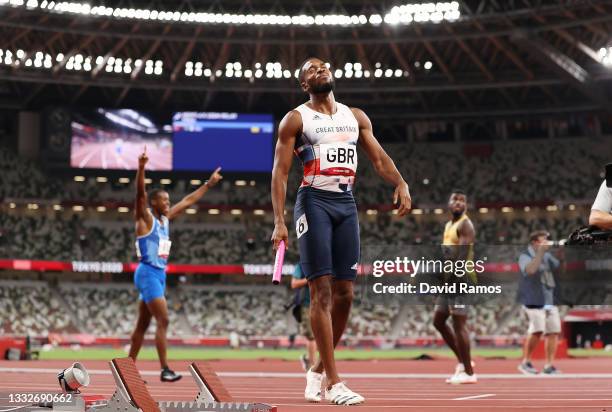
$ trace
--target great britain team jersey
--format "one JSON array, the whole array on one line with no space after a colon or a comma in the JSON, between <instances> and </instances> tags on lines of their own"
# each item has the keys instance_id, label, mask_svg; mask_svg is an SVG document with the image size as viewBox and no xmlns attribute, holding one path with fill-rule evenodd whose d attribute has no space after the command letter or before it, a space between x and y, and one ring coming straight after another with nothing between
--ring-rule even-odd
<instances>
[{"instance_id":1,"label":"great britain team jersey","mask_svg":"<svg viewBox=\"0 0 612 412\"><path fill-rule=\"evenodd\" d=\"M304 174L301 185L334 192L346 192L351 190L354 184L357 167L357 143L359 135L359 128L357 120L349 107L336 102L337 112L329 116L318 112L303 104L296 108L302 118L302 134L296 140L294 151L303 164Z\"/></svg>"},{"instance_id":2,"label":"great britain team jersey","mask_svg":"<svg viewBox=\"0 0 612 412\"><path fill-rule=\"evenodd\" d=\"M161 216L161 222L153 215L153 226L148 234L137 237L136 246L137 256L141 262L160 269L165 269L167 265L167 261L172 243L169 239L169 221L166 216Z\"/></svg>"}]
</instances>

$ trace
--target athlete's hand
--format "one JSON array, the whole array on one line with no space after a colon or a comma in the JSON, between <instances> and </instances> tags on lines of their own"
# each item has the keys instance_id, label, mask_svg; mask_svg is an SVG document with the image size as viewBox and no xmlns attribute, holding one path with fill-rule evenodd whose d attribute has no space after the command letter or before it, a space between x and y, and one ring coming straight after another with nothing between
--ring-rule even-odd
<instances>
[{"instance_id":1,"label":"athlete's hand","mask_svg":"<svg viewBox=\"0 0 612 412\"><path fill-rule=\"evenodd\" d=\"M273 250L277 250L281 240L285 242L286 249L289 247L288 238L288 230L285 224L284 223L280 224L276 224L272 235L271 240L273 243Z\"/></svg>"},{"instance_id":2,"label":"athlete's hand","mask_svg":"<svg viewBox=\"0 0 612 412\"><path fill-rule=\"evenodd\" d=\"M411 198L408 187L407 183L403 182L395 188L393 200L393 204L397 205L399 201L398 213L399 216L404 216L410 211L411 207Z\"/></svg>"},{"instance_id":3,"label":"athlete's hand","mask_svg":"<svg viewBox=\"0 0 612 412\"><path fill-rule=\"evenodd\" d=\"M223 179L223 176L219 173L221 169L221 167L219 167L215 169L215 170L212 174L207 182L207 186L210 188L214 187L219 181Z\"/></svg>"},{"instance_id":4,"label":"athlete's hand","mask_svg":"<svg viewBox=\"0 0 612 412\"><path fill-rule=\"evenodd\" d=\"M138 160L139 164L139 168L143 169L148 161L148 158L146 152L146 144L144 147L143 153L139 156Z\"/></svg>"}]
</instances>

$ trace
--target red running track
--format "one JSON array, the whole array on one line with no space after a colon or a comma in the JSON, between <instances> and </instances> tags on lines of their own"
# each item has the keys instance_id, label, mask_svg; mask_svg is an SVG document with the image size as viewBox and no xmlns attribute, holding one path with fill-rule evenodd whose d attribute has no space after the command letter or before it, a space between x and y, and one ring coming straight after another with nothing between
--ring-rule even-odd
<instances>
[{"instance_id":1,"label":"red running track","mask_svg":"<svg viewBox=\"0 0 612 412\"><path fill-rule=\"evenodd\" d=\"M560 359L555 365L565 373L558 377L525 377L516 371L517 361L477 359L476 371L480 376L480 382L474 385L452 386L444 383L444 378L454 367L452 360L416 361L411 360L359 361L339 362L339 368L350 388L366 396L366 403L358 407L358 411L496 411L600 411L612 411L612 358L593 359ZM268 403L278 406L278 410L284 412L305 412L328 411L339 407L324 403L310 404L303 400L304 377L298 363L274 360L254 361L213 361L211 365L236 400ZM0 361L0 392L39 391L58 391L56 373L71 364L65 361L38 361L20 362ZM137 364L155 400L193 400L198 390L187 372L188 362L172 362L171 367L187 374L182 381L174 383L160 383L157 362L142 361ZM84 394L111 396L115 387L107 362L97 361L82 362L91 373L91 385L84 390Z\"/></svg>"}]
</instances>

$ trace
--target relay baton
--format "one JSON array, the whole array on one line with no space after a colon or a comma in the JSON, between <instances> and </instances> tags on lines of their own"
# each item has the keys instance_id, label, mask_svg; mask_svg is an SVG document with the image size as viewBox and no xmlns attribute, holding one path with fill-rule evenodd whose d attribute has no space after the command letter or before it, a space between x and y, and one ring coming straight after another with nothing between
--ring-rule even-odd
<instances>
[{"instance_id":1,"label":"relay baton","mask_svg":"<svg viewBox=\"0 0 612 412\"><path fill-rule=\"evenodd\" d=\"M281 240L277 249L276 254L274 266L273 277L273 285L277 285L281 282L282 270L285 252L286 247L284 240Z\"/></svg>"}]
</instances>

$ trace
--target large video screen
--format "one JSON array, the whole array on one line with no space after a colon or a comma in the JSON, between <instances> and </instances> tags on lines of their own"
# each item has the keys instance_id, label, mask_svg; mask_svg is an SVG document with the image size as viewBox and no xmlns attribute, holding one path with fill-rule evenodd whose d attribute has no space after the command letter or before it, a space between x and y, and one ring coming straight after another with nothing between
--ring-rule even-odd
<instances>
[{"instance_id":1,"label":"large video screen","mask_svg":"<svg viewBox=\"0 0 612 412\"><path fill-rule=\"evenodd\" d=\"M160 125L153 121L151 116L129 109L107 110L101 108L88 112L73 113L72 130L71 157L71 166L77 168L110 169L123 169L132 170L137 168L137 158L142 153L145 145L149 159L147 166L148 170L168 171L172 169L172 130L170 125Z\"/></svg>"},{"instance_id":2,"label":"large video screen","mask_svg":"<svg viewBox=\"0 0 612 412\"><path fill-rule=\"evenodd\" d=\"M272 169L273 155L273 116L268 114L208 113L194 112L182 112L174 114L172 122L174 150L173 165L174 170L198 170L209 171L221 166L225 172L268 172Z\"/></svg>"}]
</instances>

